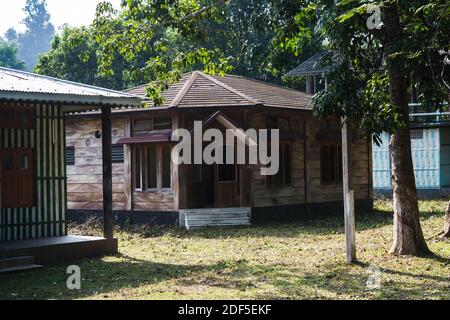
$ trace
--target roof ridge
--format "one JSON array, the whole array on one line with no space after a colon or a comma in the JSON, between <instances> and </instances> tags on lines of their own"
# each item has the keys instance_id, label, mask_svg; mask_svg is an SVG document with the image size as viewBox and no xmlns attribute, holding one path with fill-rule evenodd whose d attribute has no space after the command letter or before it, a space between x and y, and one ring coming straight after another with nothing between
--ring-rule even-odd
<instances>
[{"instance_id":1,"label":"roof ridge","mask_svg":"<svg viewBox=\"0 0 450 320\"><path fill-rule=\"evenodd\" d=\"M90 85L85 84L67 80L65 80L49 76L37 74L35 73L19 70L9 68L1 67L0 66L0 71L25 75L40 79L43 79L55 81L61 83L69 84L85 88L87 89L102 90L106 92L117 94L126 95L130 97L138 97L138 96L131 94L127 92L109 89L107 88Z\"/></svg>"},{"instance_id":2,"label":"roof ridge","mask_svg":"<svg viewBox=\"0 0 450 320\"><path fill-rule=\"evenodd\" d=\"M261 102L246 94L226 84L219 80L200 71L195 71L195 72L208 80L213 82L221 87L226 90L238 95L248 101L254 104L261 104Z\"/></svg>"},{"instance_id":3,"label":"roof ridge","mask_svg":"<svg viewBox=\"0 0 450 320\"><path fill-rule=\"evenodd\" d=\"M286 86L273 83L269 82L265 82L265 81L248 77L244 76L234 75L225 75L228 77L240 78L245 80L257 82L268 86L272 86L287 90L295 92L299 92L307 95L311 95L304 92L291 88Z\"/></svg>"},{"instance_id":4,"label":"roof ridge","mask_svg":"<svg viewBox=\"0 0 450 320\"><path fill-rule=\"evenodd\" d=\"M154 81L150 81L143 84L139 85L124 89L123 91L126 92L131 90L140 88L144 87L148 87L152 82L156 82ZM180 80L176 81L170 85L175 84L178 82L185 76L192 74L192 72L186 72L181 74ZM159 81L155 81L157 82Z\"/></svg>"},{"instance_id":5,"label":"roof ridge","mask_svg":"<svg viewBox=\"0 0 450 320\"><path fill-rule=\"evenodd\" d=\"M170 107L178 107L181 102L185 96L192 86L194 82L197 78L198 77L198 73L194 71L195 72L192 72L190 77L184 84L181 89L177 94L170 104L169 108Z\"/></svg>"}]
</instances>

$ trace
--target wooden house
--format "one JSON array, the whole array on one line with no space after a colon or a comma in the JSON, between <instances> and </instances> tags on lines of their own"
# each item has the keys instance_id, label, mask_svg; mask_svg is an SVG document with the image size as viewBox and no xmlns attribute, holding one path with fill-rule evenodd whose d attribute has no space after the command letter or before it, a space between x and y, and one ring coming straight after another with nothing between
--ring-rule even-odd
<instances>
[{"instance_id":1,"label":"wooden house","mask_svg":"<svg viewBox=\"0 0 450 320\"><path fill-rule=\"evenodd\" d=\"M67 196L65 156L65 113L70 112L102 109L104 127L109 128L108 116L111 107L138 106L142 103L140 98L124 93L75 83L15 70L0 68L0 184L1 191L0 204L0 258L9 258L17 256L35 256L37 262L42 263L59 259L76 258L117 251L117 243L109 231L104 238L68 237L67 232ZM98 165L104 170L103 185L107 187L108 183L108 144L107 138L103 146L106 155ZM108 188L101 190L102 195L105 189L105 204L108 209ZM109 215L105 215L105 225L110 231ZM8 263L16 263L11 259Z\"/></svg>"},{"instance_id":2,"label":"wooden house","mask_svg":"<svg viewBox=\"0 0 450 320\"><path fill-rule=\"evenodd\" d=\"M342 206L341 126L338 119L320 120L314 117L310 105L311 95L256 80L235 76L211 76L197 71L185 75L165 93L165 103L159 107L147 102L148 106L143 109L115 109L112 113L113 187L113 206L117 220L162 224L177 224L187 215L196 213L198 220L203 220L201 213L209 212L209 216L204 218L224 217L231 212L251 212L251 221L298 219L322 212L338 211ZM178 128L192 129L194 121L202 121L210 127L221 129L229 128L280 129L280 169L275 176L261 176L260 165L176 165L171 162L171 150L175 144L171 140L172 131ZM100 125L100 113L73 113L66 118L66 146L68 178L68 207L71 218L76 219L102 210L101 142L98 132ZM371 146L369 141L356 134L352 138L354 184L356 203L359 208L370 208L372 204L371 165ZM145 85L127 91L145 99Z\"/></svg>"}]
</instances>

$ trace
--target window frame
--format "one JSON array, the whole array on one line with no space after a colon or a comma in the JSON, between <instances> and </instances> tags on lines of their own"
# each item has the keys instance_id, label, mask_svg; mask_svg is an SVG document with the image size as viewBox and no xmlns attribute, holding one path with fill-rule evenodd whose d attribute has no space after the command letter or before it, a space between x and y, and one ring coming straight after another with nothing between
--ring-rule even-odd
<instances>
[{"instance_id":1,"label":"window frame","mask_svg":"<svg viewBox=\"0 0 450 320\"><path fill-rule=\"evenodd\" d=\"M173 120L171 116L159 116L157 117L151 117L140 119L133 119L132 124L132 135L133 137L138 136L143 136L152 132L157 131L155 132L166 130L172 130L173 128ZM155 119L163 119L170 120L170 127L160 129L162 128L155 129ZM149 124L148 130L144 130L136 131L136 123L139 122L145 122L148 120ZM156 124L159 125L161 124Z\"/></svg>"},{"instance_id":2,"label":"window frame","mask_svg":"<svg viewBox=\"0 0 450 320\"><path fill-rule=\"evenodd\" d=\"M280 184L276 184L271 181L271 177L277 176L278 174L271 176L266 176L265 182L267 189L293 187L293 168L292 164L293 158L292 153L293 155L293 146L292 142L286 141L280 141L279 145L280 159L280 165L279 172L281 172L281 177L282 182ZM289 159L289 170L284 169L285 163L285 154L286 148L288 149Z\"/></svg>"},{"instance_id":3,"label":"window frame","mask_svg":"<svg viewBox=\"0 0 450 320\"><path fill-rule=\"evenodd\" d=\"M342 183L343 181L342 155L342 143L338 142L322 142L320 145L319 155L320 153L320 180L321 186L336 186ZM324 171L323 165L325 161L322 156L322 151L324 147L334 147L336 151L335 152L335 157L331 160L334 164L334 176L334 180L330 179L325 180L323 175Z\"/></svg>"},{"instance_id":4,"label":"window frame","mask_svg":"<svg viewBox=\"0 0 450 320\"><path fill-rule=\"evenodd\" d=\"M148 193L165 192L171 192L173 188L172 174L173 166L171 159L170 160L169 173L170 187L163 187L164 170L163 159L163 151L165 147L169 147L169 154L171 154L172 148L172 144L141 144L132 146L132 187L134 192ZM157 188L148 188L148 155L151 147L155 147L156 155L156 180ZM141 158L140 169L138 168L136 155L139 148L139 153ZM140 172L140 187L136 188L136 178L139 170Z\"/></svg>"}]
</instances>

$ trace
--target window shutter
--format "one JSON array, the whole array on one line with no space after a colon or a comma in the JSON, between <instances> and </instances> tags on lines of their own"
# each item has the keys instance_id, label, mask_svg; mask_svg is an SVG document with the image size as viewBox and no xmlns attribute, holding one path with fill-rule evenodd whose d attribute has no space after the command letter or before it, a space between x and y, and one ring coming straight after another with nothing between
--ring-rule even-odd
<instances>
[{"instance_id":1,"label":"window shutter","mask_svg":"<svg viewBox=\"0 0 450 320\"><path fill-rule=\"evenodd\" d=\"M115 163L123 163L124 161L124 149L123 145L113 145L112 148L112 162Z\"/></svg>"},{"instance_id":2,"label":"window shutter","mask_svg":"<svg viewBox=\"0 0 450 320\"><path fill-rule=\"evenodd\" d=\"M75 147L71 146L68 147L67 146L65 150L66 166L71 166L75 165Z\"/></svg>"}]
</instances>

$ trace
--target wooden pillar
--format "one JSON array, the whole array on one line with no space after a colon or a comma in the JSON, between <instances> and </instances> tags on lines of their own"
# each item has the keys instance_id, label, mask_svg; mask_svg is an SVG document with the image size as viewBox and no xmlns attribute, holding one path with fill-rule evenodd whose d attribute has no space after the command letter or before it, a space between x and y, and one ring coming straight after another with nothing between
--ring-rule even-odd
<instances>
[{"instance_id":1,"label":"wooden pillar","mask_svg":"<svg viewBox=\"0 0 450 320\"><path fill-rule=\"evenodd\" d=\"M356 261L355 228L354 194L353 183L352 160L352 152L351 148L352 144L352 134L351 125L348 120L342 119L343 124L342 133L342 152L343 174L343 193L344 205L345 227L346 251L346 263L352 263Z\"/></svg>"},{"instance_id":2,"label":"wooden pillar","mask_svg":"<svg viewBox=\"0 0 450 320\"><path fill-rule=\"evenodd\" d=\"M312 203L312 172L313 168L310 160L313 155L313 150L312 152L310 137L312 136L311 132L313 124L313 118L306 114L303 116L304 120L304 181L305 185L304 189L305 193L305 203Z\"/></svg>"},{"instance_id":3,"label":"wooden pillar","mask_svg":"<svg viewBox=\"0 0 450 320\"><path fill-rule=\"evenodd\" d=\"M113 218L112 195L112 156L111 117L111 107L102 107L102 146L103 180L103 197L104 237L107 239L113 239Z\"/></svg>"},{"instance_id":4,"label":"wooden pillar","mask_svg":"<svg viewBox=\"0 0 450 320\"><path fill-rule=\"evenodd\" d=\"M306 79L306 93L311 94L313 94L313 80L312 76L307 76Z\"/></svg>"},{"instance_id":5,"label":"wooden pillar","mask_svg":"<svg viewBox=\"0 0 450 320\"><path fill-rule=\"evenodd\" d=\"M174 196L174 201L173 206L174 210L187 209L189 205L188 204L188 188L187 184L189 183L188 173L189 167L185 164L177 165L172 163L172 188ZM174 111L173 116L173 128L174 130L185 127L185 115Z\"/></svg>"},{"instance_id":6,"label":"wooden pillar","mask_svg":"<svg viewBox=\"0 0 450 320\"><path fill-rule=\"evenodd\" d=\"M129 211L133 211L133 194L134 188L133 190L132 175L132 154L131 145L124 145L124 185L123 183L125 198L126 196L126 201L125 210ZM131 137L131 119L127 119L125 123L125 137Z\"/></svg>"},{"instance_id":7,"label":"wooden pillar","mask_svg":"<svg viewBox=\"0 0 450 320\"><path fill-rule=\"evenodd\" d=\"M317 79L315 74L313 78L314 80L314 89L313 94L316 94L318 90L317 87Z\"/></svg>"}]
</instances>

